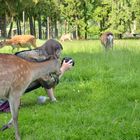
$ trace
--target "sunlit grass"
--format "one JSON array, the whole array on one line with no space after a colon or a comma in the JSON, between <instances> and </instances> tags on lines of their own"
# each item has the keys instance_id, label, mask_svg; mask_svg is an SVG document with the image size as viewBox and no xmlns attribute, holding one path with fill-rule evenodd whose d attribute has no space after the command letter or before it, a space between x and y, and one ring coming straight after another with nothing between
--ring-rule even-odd
<instances>
[{"instance_id":1,"label":"sunlit grass","mask_svg":"<svg viewBox=\"0 0 140 140\"><path fill-rule=\"evenodd\" d=\"M63 50L62 57L69 56L75 60L75 67L64 75L55 90L55 94L58 101L57 103L46 102L45 104L41 105L37 103L37 97L40 95L45 95L45 91L41 88L23 96L21 100L22 104L19 113L19 124L22 140L45 140L43 139L52 140L140 140L140 44L140 40L115 40L114 50L106 52L104 50L101 46L99 40L90 40L88 41L70 41L62 43L63 45ZM14 129L12 128L4 132L0 133L0 139L5 140L10 140L14 139ZM10 119L10 113L2 113L0 116L0 127ZM37 40L38 47L45 42L41 40ZM4 47L1 51L5 52ZM11 47L7 47L8 50Z\"/></svg>"}]
</instances>

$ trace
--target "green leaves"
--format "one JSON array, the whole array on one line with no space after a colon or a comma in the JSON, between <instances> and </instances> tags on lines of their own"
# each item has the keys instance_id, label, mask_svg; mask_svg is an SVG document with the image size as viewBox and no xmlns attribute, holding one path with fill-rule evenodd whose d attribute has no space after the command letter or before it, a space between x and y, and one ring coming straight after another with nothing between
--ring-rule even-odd
<instances>
[{"instance_id":1,"label":"green leaves","mask_svg":"<svg viewBox=\"0 0 140 140\"><path fill-rule=\"evenodd\" d=\"M63 27L64 25L67 21L69 30L66 32L72 32L72 30L75 26L77 28L79 36L82 38L88 36L86 35L91 36L92 34L102 32L107 30L111 30L115 33L119 33L122 34L128 31L128 32L132 32L137 33L140 29L139 25L140 17L140 1L138 0L84 0L81 1L77 0L26 0L0 0L1 3L0 8L0 12L1 16L5 11L9 18L11 16L15 17L22 18L22 12L28 13L28 15L37 17L38 15L42 16L44 21L46 21L46 17L50 17L52 26L54 25L56 21L57 21L62 24ZM63 29L57 29L62 31L63 34Z\"/></svg>"}]
</instances>

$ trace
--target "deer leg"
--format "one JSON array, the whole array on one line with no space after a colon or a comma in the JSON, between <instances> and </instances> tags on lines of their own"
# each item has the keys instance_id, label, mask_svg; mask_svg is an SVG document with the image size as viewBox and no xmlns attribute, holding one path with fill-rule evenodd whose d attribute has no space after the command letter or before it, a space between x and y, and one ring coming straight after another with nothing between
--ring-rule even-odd
<instances>
[{"instance_id":1,"label":"deer leg","mask_svg":"<svg viewBox=\"0 0 140 140\"><path fill-rule=\"evenodd\" d=\"M37 48L36 44L36 40L35 40L31 43L34 48Z\"/></svg>"},{"instance_id":2,"label":"deer leg","mask_svg":"<svg viewBox=\"0 0 140 140\"><path fill-rule=\"evenodd\" d=\"M24 47L20 42L18 45L17 51L19 51L19 49Z\"/></svg>"},{"instance_id":3,"label":"deer leg","mask_svg":"<svg viewBox=\"0 0 140 140\"><path fill-rule=\"evenodd\" d=\"M14 52L15 46L14 45L10 45L12 46L12 54Z\"/></svg>"},{"instance_id":4,"label":"deer leg","mask_svg":"<svg viewBox=\"0 0 140 140\"><path fill-rule=\"evenodd\" d=\"M113 42L111 42L111 45L113 51Z\"/></svg>"},{"instance_id":5,"label":"deer leg","mask_svg":"<svg viewBox=\"0 0 140 140\"><path fill-rule=\"evenodd\" d=\"M18 126L18 110L20 103L20 97L18 96L11 96L9 100L11 113L12 115L12 121L15 128L15 134L16 140L20 140L20 138ZM19 93L17 94L15 92L15 95L20 95Z\"/></svg>"},{"instance_id":6,"label":"deer leg","mask_svg":"<svg viewBox=\"0 0 140 140\"><path fill-rule=\"evenodd\" d=\"M24 46L30 50L32 49L30 44L27 44Z\"/></svg>"},{"instance_id":7,"label":"deer leg","mask_svg":"<svg viewBox=\"0 0 140 140\"><path fill-rule=\"evenodd\" d=\"M20 48L18 47L17 47L17 51L18 53Z\"/></svg>"},{"instance_id":8,"label":"deer leg","mask_svg":"<svg viewBox=\"0 0 140 140\"><path fill-rule=\"evenodd\" d=\"M29 50L31 50L32 49L30 43L28 46Z\"/></svg>"},{"instance_id":9,"label":"deer leg","mask_svg":"<svg viewBox=\"0 0 140 140\"><path fill-rule=\"evenodd\" d=\"M104 45L105 51L107 51L107 44Z\"/></svg>"}]
</instances>

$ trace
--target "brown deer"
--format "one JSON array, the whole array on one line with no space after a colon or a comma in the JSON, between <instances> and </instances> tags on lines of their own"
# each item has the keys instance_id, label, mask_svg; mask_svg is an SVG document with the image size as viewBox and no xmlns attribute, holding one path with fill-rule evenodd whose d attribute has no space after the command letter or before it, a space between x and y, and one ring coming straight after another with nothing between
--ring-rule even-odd
<instances>
[{"instance_id":1,"label":"brown deer","mask_svg":"<svg viewBox=\"0 0 140 140\"><path fill-rule=\"evenodd\" d=\"M61 36L60 41L63 42L66 40L68 40L72 41L70 32L69 34L65 34Z\"/></svg>"},{"instance_id":2,"label":"brown deer","mask_svg":"<svg viewBox=\"0 0 140 140\"><path fill-rule=\"evenodd\" d=\"M36 38L32 35L17 35L11 38L12 39L7 39L3 41L0 42L0 48L5 47L3 46L10 45L12 48L12 53L16 47L19 52L20 47L21 48L27 48L31 49L31 44L34 48L38 47L36 45Z\"/></svg>"},{"instance_id":3,"label":"brown deer","mask_svg":"<svg viewBox=\"0 0 140 140\"><path fill-rule=\"evenodd\" d=\"M20 137L18 125L18 110L20 102L20 98L31 82L36 80L39 78L49 74L50 73L56 72L56 73L60 74L60 65L58 61L58 59L52 59L47 61L41 62L30 62L19 57L15 55L9 54L0 54L0 97L4 99L8 99L10 105L10 109L12 117L8 124L6 126L8 127L12 125L13 124L15 128L15 136L16 140L20 140Z\"/></svg>"},{"instance_id":4,"label":"brown deer","mask_svg":"<svg viewBox=\"0 0 140 140\"><path fill-rule=\"evenodd\" d=\"M113 48L113 40L114 38L113 33L110 32L106 32L102 34L100 38L101 42L101 43L105 48L106 50L110 48L114 49Z\"/></svg>"}]
</instances>

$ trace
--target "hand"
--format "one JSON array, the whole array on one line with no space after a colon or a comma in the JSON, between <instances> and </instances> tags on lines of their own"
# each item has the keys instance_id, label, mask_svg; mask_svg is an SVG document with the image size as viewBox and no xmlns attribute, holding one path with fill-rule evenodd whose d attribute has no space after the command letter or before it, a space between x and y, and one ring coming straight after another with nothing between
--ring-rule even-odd
<instances>
[{"instance_id":1,"label":"hand","mask_svg":"<svg viewBox=\"0 0 140 140\"><path fill-rule=\"evenodd\" d=\"M67 62L64 60L60 69L61 72L63 73L68 70L70 70L72 67L72 62L71 64L72 60L70 60Z\"/></svg>"}]
</instances>

